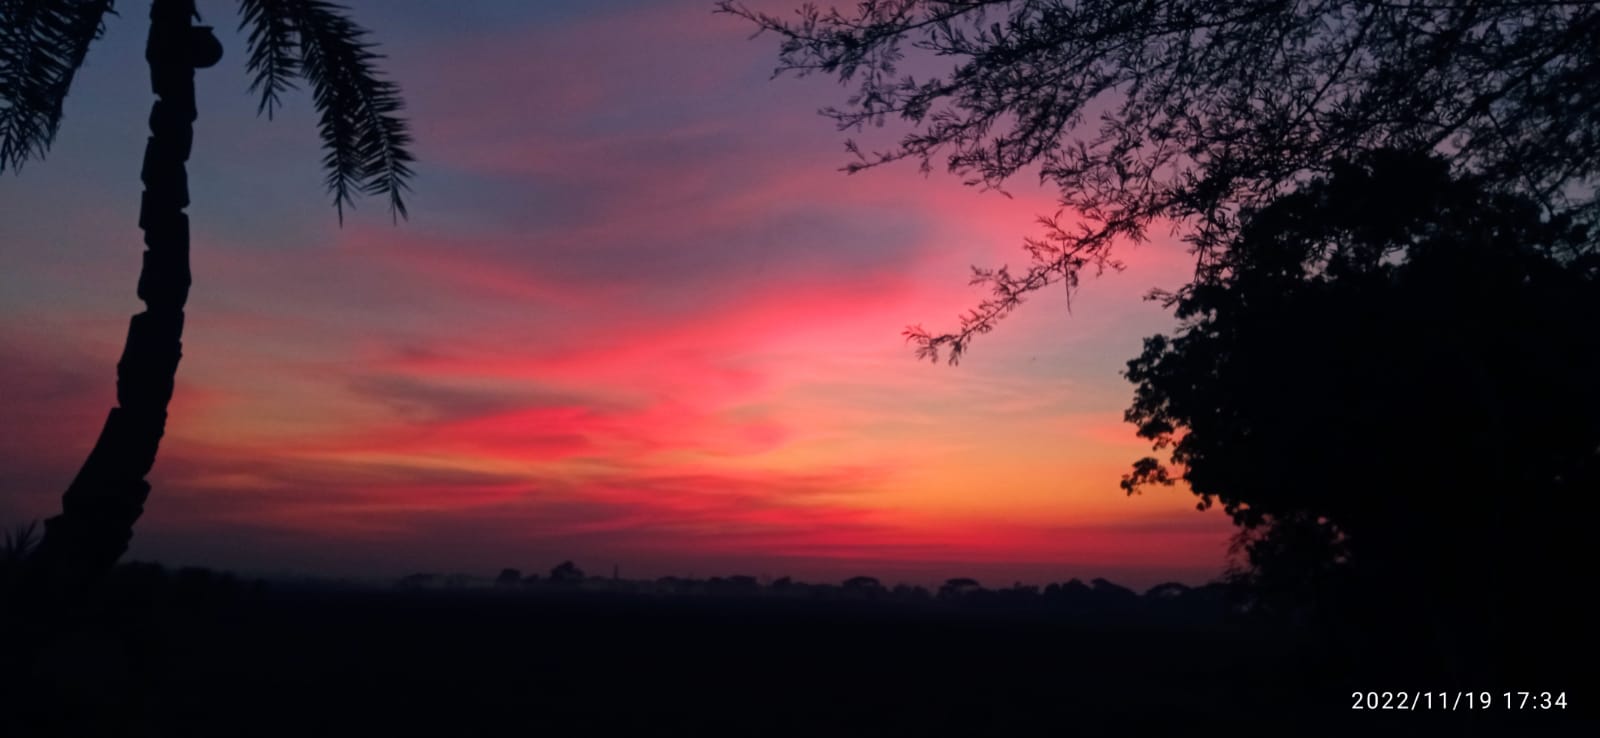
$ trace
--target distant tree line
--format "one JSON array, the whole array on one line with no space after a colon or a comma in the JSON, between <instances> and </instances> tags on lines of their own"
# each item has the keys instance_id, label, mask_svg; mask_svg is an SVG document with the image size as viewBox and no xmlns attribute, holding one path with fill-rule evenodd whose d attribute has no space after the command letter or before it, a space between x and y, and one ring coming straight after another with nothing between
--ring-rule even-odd
<instances>
[{"instance_id":1,"label":"distant tree line","mask_svg":"<svg viewBox=\"0 0 1600 738\"><path fill-rule=\"evenodd\" d=\"M1181 611L1196 616L1245 615L1251 606L1230 585L1220 581L1194 588L1174 581L1163 583L1141 593L1099 577L1086 582L1076 579L1041 586L1015 583L1007 587L989 588L972 578L950 578L936 588L904 583L887 585L874 576L854 576L837 583L808 583L785 576L764 582L754 576L734 575L703 578L668 576L651 579L587 576L573 561L564 561L542 576L536 573L524 575L520 568L504 568L493 579L462 574L414 573L397 579L396 588L408 591L434 590L453 591L480 589L507 592L559 594L580 592L598 594L674 597L746 598L838 602L860 602L947 607L1056 611L1079 615L1108 615Z\"/></svg>"}]
</instances>

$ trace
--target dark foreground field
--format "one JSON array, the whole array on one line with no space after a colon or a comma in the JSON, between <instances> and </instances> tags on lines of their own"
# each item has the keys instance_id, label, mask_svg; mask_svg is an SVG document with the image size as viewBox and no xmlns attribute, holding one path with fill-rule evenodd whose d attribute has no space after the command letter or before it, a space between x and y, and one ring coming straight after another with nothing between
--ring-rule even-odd
<instances>
[{"instance_id":1,"label":"dark foreground field","mask_svg":"<svg viewBox=\"0 0 1600 738\"><path fill-rule=\"evenodd\" d=\"M72 625L10 627L5 715L0 735L264 736L805 735L1321 735L1430 734L1526 735L1585 734L1567 714L1356 713L1351 711L1350 684L1321 665L1334 656L1242 622L1194 624L1133 612L1117 617L1070 617L1058 612L888 602L479 591L401 591L247 586L172 586L114 594ZM1431 685L1371 683L1369 689L1423 689Z\"/></svg>"}]
</instances>

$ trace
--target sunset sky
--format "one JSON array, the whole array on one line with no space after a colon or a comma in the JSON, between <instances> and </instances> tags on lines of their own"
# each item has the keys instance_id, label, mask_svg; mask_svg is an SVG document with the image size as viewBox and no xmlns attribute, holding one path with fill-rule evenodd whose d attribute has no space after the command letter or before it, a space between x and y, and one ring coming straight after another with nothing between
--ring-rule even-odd
<instances>
[{"instance_id":1,"label":"sunset sky","mask_svg":"<svg viewBox=\"0 0 1600 738\"><path fill-rule=\"evenodd\" d=\"M356 19L372 29L407 100L418 162L410 221L392 225L382 201L362 201L341 229L323 186L314 114L303 90L271 121L254 116L234 2L200 2L228 51L220 66L197 73L200 112L190 168L194 279L176 398L130 557L260 572L388 577L414 571L544 571L564 559L633 577L743 574L834 581L858 574L924 584L967 575L993 586L1102 576L1140 588L1173 579L1196 585L1222 572L1230 525L1219 511L1199 513L1181 488L1125 497L1116 482L1147 447L1120 418L1133 389L1118 373L1147 335L1171 329L1172 317L1141 294L1185 282L1193 263L1163 227L1152 242L1120 251L1127 270L1087 281L1072 300L1052 289L979 341L958 367L918 362L900 334L909 323L945 330L983 295L966 284L969 266L1022 262L1021 242L1055 200L1025 177L1010 184L1011 199L908 164L844 175L844 137L815 111L849 94L831 78L770 79L778 43L699 0L643 2L351 2ZM151 97L142 56L145 4L128 2L87 57L50 156L0 178L0 524L50 516L114 403L115 366L130 314L137 312L139 170ZM885 143L904 130L891 125L865 139Z\"/></svg>"}]
</instances>

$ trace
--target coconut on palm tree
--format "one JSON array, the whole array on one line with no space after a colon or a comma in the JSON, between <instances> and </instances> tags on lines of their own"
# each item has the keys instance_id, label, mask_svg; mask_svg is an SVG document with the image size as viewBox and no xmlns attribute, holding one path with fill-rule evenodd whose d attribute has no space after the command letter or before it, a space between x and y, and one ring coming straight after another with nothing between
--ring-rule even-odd
<instances>
[{"instance_id":1,"label":"coconut on palm tree","mask_svg":"<svg viewBox=\"0 0 1600 738\"><path fill-rule=\"evenodd\" d=\"M88 458L64 495L62 513L46 521L45 533L33 558L45 580L67 585L88 580L108 571L126 550L150 489L145 478L154 464L180 359L184 308L190 284L187 164L196 116L194 70L215 65L223 50L208 26L199 26L195 0L151 0L146 55L154 95L141 179L144 185L139 217L146 249L136 292L147 308L133 317L117 371L117 400ZM238 0L243 29L248 29L249 67L262 112L269 116L297 77L306 83L319 116L327 186L340 217L356 195L383 196L397 219L406 215L402 197L411 174L408 136L397 86L379 76L373 45L340 6L321 0ZM113 0L0 0L0 172L45 155L58 129L70 84L108 15L115 15Z\"/></svg>"}]
</instances>

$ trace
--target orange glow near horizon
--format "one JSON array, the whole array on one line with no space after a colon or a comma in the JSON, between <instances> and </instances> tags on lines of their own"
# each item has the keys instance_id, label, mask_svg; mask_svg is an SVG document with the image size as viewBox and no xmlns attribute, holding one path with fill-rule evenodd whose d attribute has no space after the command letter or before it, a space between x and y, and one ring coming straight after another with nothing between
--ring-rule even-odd
<instances>
[{"instance_id":1,"label":"orange glow near horizon","mask_svg":"<svg viewBox=\"0 0 1600 738\"><path fill-rule=\"evenodd\" d=\"M1171 317L1139 296L1184 281L1192 263L1175 242L1123 247L1127 270L1087 280L1070 305L1057 289L1037 296L954 367L917 362L899 334L911 322L942 329L983 296L965 285L968 265L1016 264L1037 215L1055 213L1054 197L1017 182L1011 199L903 165L844 176L839 138L813 111L840 91L817 80L768 82L770 48L694 2L543 17L533 8L493 29L437 28L426 7L370 16L410 102L419 162L413 220L395 229L374 204L338 228L317 187L314 123L304 105L260 122L233 73L205 76L194 156L194 285L175 400L134 556L247 570L388 576L418 570L542 569L564 559L639 576L745 574L839 580L858 573L923 584L962 575L999 585L1103 576L1140 587L1174 579L1197 584L1222 571L1229 524L1219 512L1198 513L1182 489L1125 497L1116 482L1147 447L1120 418L1133 390L1117 373L1146 335L1171 329ZM145 105L116 59L139 50L135 24L116 24L81 75L50 161L0 186L18 216L0 224L0 383L17 390L0 412L0 521L49 516L113 401L115 364L137 277L136 174Z\"/></svg>"}]
</instances>

